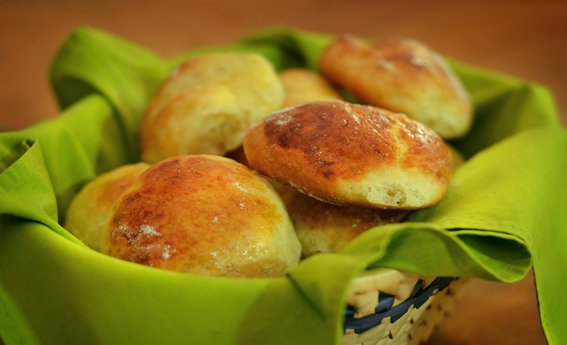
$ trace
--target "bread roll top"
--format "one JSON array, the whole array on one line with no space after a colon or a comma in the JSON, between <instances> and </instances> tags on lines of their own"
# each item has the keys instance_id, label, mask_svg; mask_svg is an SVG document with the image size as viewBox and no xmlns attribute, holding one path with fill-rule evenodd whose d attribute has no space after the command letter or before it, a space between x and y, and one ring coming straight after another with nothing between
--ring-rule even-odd
<instances>
[{"instance_id":1,"label":"bread roll top","mask_svg":"<svg viewBox=\"0 0 567 345\"><path fill-rule=\"evenodd\" d=\"M446 191L451 173L449 152L442 139L433 131L403 115L372 107L337 101L321 101L299 105L273 114L248 132L244 142L244 150L250 166L282 183L290 185L311 196L336 204L365 206L369 207L413 209L431 205L439 201Z\"/></svg>"},{"instance_id":2,"label":"bread roll top","mask_svg":"<svg viewBox=\"0 0 567 345\"><path fill-rule=\"evenodd\" d=\"M143 160L151 163L173 156L187 154L211 154L222 155L241 146L245 131L273 111L280 108L283 100L283 88L272 65L262 55L251 53L218 53L196 57L188 61L176 69L153 98L143 118L140 131L140 146Z\"/></svg>"},{"instance_id":3,"label":"bread roll top","mask_svg":"<svg viewBox=\"0 0 567 345\"><path fill-rule=\"evenodd\" d=\"M145 172L117 203L107 227L102 248L105 253L130 261L171 270L204 274L248 277L275 276L281 275L299 262L300 246L286 211L279 197L266 181L242 165L229 159L216 156L196 155L174 157L157 164Z\"/></svg>"},{"instance_id":4,"label":"bread roll top","mask_svg":"<svg viewBox=\"0 0 567 345\"><path fill-rule=\"evenodd\" d=\"M454 138L463 136L470 128L472 121L472 103L462 84L441 56L420 42L410 39L390 40L384 44L372 46L361 40L351 36L343 36L338 38L328 46L322 55L320 62L321 72L333 82L349 91L363 102L393 111L403 113L427 125L445 138Z\"/></svg>"}]
</instances>

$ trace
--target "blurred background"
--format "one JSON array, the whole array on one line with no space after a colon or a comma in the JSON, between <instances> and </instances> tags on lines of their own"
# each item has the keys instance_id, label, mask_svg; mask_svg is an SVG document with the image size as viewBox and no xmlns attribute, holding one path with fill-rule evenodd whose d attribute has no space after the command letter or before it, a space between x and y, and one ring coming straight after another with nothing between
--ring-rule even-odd
<instances>
[{"instance_id":1,"label":"blurred background","mask_svg":"<svg viewBox=\"0 0 567 345\"><path fill-rule=\"evenodd\" d=\"M565 123L567 123L567 44L567 0L452 1L446 0L422 1L380 1L376 0L342 1L337 0L237 1L222 0L200 1L99 0L95 1L47 0L0 0L0 129L18 129L58 114L48 82L48 72L51 60L62 42L75 27L86 25L108 30L149 48L166 57L198 47L228 42L267 26L281 25L327 33L351 33L377 40L395 36L414 37L426 43L441 53L464 62L547 85L555 95ZM531 275L519 283L508 285L488 282L474 281L469 284L455 310L432 338L429 344L545 344L537 314L537 304Z\"/></svg>"},{"instance_id":2,"label":"blurred background","mask_svg":"<svg viewBox=\"0 0 567 345\"><path fill-rule=\"evenodd\" d=\"M379 40L393 36L407 36L422 40L443 54L467 63L495 70L547 85L554 91L563 114L567 113L567 64L563 61L567 55L567 0L554 0L452 1L448 0L420 1L388 1L372 0L344 1L340 0L234 1L224 0L194 1L172 0L167 1L131 0L0 0L0 128L6 129L19 128L55 115L57 110L51 95L47 75L50 63L58 47L74 27L88 25L114 32L149 48L166 57L201 46L228 42L267 26L282 25L328 33L351 33Z\"/></svg>"}]
</instances>

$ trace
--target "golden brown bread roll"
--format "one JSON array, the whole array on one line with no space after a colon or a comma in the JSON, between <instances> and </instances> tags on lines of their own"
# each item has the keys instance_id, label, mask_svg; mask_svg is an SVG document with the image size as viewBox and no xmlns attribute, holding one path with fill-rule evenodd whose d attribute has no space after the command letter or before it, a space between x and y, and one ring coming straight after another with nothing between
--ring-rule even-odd
<instances>
[{"instance_id":1,"label":"golden brown bread roll","mask_svg":"<svg viewBox=\"0 0 567 345\"><path fill-rule=\"evenodd\" d=\"M265 180L237 162L223 157L204 155L174 157L158 163L144 173L129 190L125 192L115 206L102 243L103 252L122 259L169 270L211 275L219 275L244 277L282 276L289 268L297 264L300 256L300 246L282 201Z\"/></svg>"},{"instance_id":2,"label":"golden brown bread roll","mask_svg":"<svg viewBox=\"0 0 567 345\"><path fill-rule=\"evenodd\" d=\"M320 75L316 72L301 68L292 68L284 71L279 74L279 77L284 89L284 99L282 107L287 107L310 101L323 100L340 100L342 99L338 92Z\"/></svg>"},{"instance_id":3,"label":"golden brown bread roll","mask_svg":"<svg viewBox=\"0 0 567 345\"><path fill-rule=\"evenodd\" d=\"M86 245L95 250L99 251L101 238L112 207L121 194L132 185L136 178L150 166L145 163L137 163L139 164L128 165L117 168L109 172L100 175L87 184L83 188L72 201L67 211L65 224L65 228Z\"/></svg>"},{"instance_id":4,"label":"golden brown bread roll","mask_svg":"<svg viewBox=\"0 0 567 345\"><path fill-rule=\"evenodd\" d=\"M362 233L374 227L403 221L410 211L400 210L380 210L357 207L339 206L317 200L288 187L286 191L280 192L289 214L302 247L302 256L307 257L320 253L337 252L356 237Z\"/></svg>"},{"instance_id":5,"label":"golden brown bread roll","mask_svg":"<svg viewBox=\"0 0 567 345\"><path fill-rule=\"evenodd\" d=\"M382 210L333 205L310 197L290 187L284 186L270 179L271 184L283 199L297 234L302 246L302 256L307 257L318 253L337 252L356 237L369 229L386 224L403 222L411 212L403 210ZM452 172L456 171L464 162L462 155L454 148L447 146L451 154L451 168Z\"/></svg>"},{"instance_id":6,"label":"golden brown bread roll","mask_svg":"<svg viewBox=\"0 0 567 345\"><path fill-rule=\"evenodd\" d=\"M408 39L394 41L381 45L371 46L359 39L347 35L337 39L326 48L320 60L320 66L322 73L333 82L343 87L364 102L397 112L401 112L427 125L445 138L456 138L464 135L470 127L472 120L472 104L463 86L441 56L417 41Z\"/></svg>"},{"instance_id":7,"label":"golden brown bread roll","mask_svg":"<svg viewBox=\"0 0 567 345\"><path fill-rule=\"evenodd\" d=\"M263 56L252 53L218 53L193 58L178 68L163 85L150 104L143 118L140 131L140 145L143 160L152 163L172 156L184 154L216 154L221 155L238 147L242 142L244 134L248 128L281 106L283 99L283 88L273 67Z\"/></svg>"},{"instance_id":8,"label":"golden brown bread roll","mask_svg":"<svg viewBox=\"0 0 567 345\"><path fill-rule=\"evenodd\" d=\"M250 166L282 183L293 186L306 194L331 203L381 208L415 209L432 205L439 201L446 192L451 173L451 164L449 152L444 142L436 133L406 116L373 107L357 105L338 101L321 101L299 105L273 114L251 129L244 139L244 150Z\"/></svg>"}]
</instances>

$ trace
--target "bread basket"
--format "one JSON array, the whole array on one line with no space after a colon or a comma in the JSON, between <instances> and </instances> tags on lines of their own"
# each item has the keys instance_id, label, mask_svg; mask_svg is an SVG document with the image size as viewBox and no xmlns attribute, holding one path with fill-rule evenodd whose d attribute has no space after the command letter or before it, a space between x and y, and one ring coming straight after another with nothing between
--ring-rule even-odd
<instances>
[{"instance_id":1,"label":"bread basket","mask_svg":"<svg viewBox=\"0 0 567 345\"><path fill-rule=\"evenodd\" d=\"M405 273L391 269L377 269L368 272L354 279L349 294L344 324L345 333L341 344L347 345L384 344L419 344L427 340L436 326L440 324L445 316L452 311L455 300L465 280L448 277L441 277L433 279L419 278L415 274Z\"/></svg>"},{"instance_id":2,"label":"bread basket","mask_svg":"<svg viewBox=\"0 0 567 345\"><path fill-rule=\"evenodd\" d=\"M158 86L175 65L196 54L222 49L253 51L265 55L278 69L294 66L316 68L318 56L331 37L286 29L268 30L222 47L200 49L165 60L140 47L109 34L81 27L64 42L51 70L51 82L63 111L60 116L19 132L0 134L0 335L7 344L213 344L415 344L425 339L450 308L459 286L470 277L510 282L520 280L534 263L545 332L562 332L555 305L550 300L561 285L550 263L565 257L559 245L542 245L540 220L544 218L546 231L560 237L564 219L557 217L557 205L567 205L566 195L559 203L552 187L560 184L567 160L554 160L555 154L566 152L567 135L560 127L551 96L544 88L459 64L452 64L474 99L477 119L470 135L453 143L469 160L457 174L446 198L439 206L412 214L406 223L385 225L362 234L339 253L313 255L281 278L244 280L179 274L116 260L88 249L59 225L72 198L87 181L108 169L137 160L136 133L140 115Z\"/></svg>"}]
</instances>

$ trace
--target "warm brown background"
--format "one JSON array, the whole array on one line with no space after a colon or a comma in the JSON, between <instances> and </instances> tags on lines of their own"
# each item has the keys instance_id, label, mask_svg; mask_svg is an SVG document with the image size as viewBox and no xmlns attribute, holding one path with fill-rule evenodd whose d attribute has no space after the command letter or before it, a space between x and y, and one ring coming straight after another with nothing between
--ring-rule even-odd
<instances>
[{"instance_id":1,"label":"warm brown background","mask_svg":"<svg viewBox=\"0 0 567 345\"><path fill-rule=\"evenodd\" d=\"M471 64L493 69L549 85L556 95L564 114L567 110L567 65L564 60L567 55L567 0L513 1L461 1L439 0L388 1L370 0L357 1L327 0L232 1L228 0L199 1L101 0L92 1L52 0L0 0L0 129L18 128L57 114L48 86L47 73L50 61L59 45L75 26L90 25L118 33L166 56L170 56L197 46L226 42L263 27L274 25L284 25L330 33L348 32L376 39L392 36L411 36L422 40L444 54Z\"/></svg>"},{"instance_id":2,"label":"warm brown background","mask_svg":"<svg viewBox=\"0 0 567 345\"><path fill-rule=\"evenodd\" d=\"M349 32L378 40L390 36L406 36L418 38L442 53L468 63L496 70L548 85L556 95L563 118L567 122L567 62L567 0L516 1L452 1L446 0L424 1L387 1L367 0L361 1L327 0L233 1L224 0L200 1L99 0L95 1L47 0L0 0L0 129L17 129L55 115L57 111L49 90L47 75L50 61L59 45L75 26L90 25L114 32L168 56L199 46L227 42L264 26L283 25L330 33ZM546 344L538 320L533 280L531 276L521 282L512 285L475 281L468 285L456 310L428 344L527 344Z\"/></svg>"}]
</instances>

